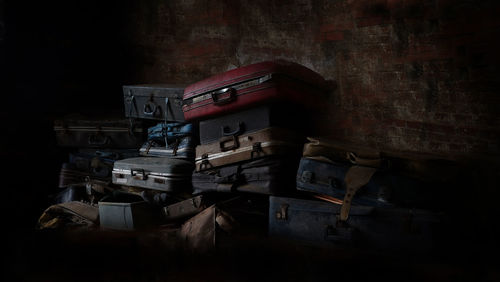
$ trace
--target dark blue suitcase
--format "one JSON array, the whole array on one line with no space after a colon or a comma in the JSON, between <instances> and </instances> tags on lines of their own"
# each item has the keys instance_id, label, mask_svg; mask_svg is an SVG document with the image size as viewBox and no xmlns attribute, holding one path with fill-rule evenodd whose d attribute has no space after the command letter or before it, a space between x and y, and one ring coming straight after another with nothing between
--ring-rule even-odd
<instances>
[{"instance_id":1,"label":"dark blue suitcase","mask_svg":"<svg viewBox=\"0 0 500 282\"><path fill-rule=\"evenodd\" d=\"M343 247L347 246L376 251L403 252L417 253L432 251L441 237L442 214L422 210L360 206L352 206L347 221L339 221L341 206L327 202L320 201L270 196L269 225L269 235L276 238L286 238L313 245L320 246Z\"/></svg>"},{"instance_id":2,"label":"dark blue suitcase","mask_svg":"<svg viewBox=\"0 0 500 282\"><path fill-rule=\"evenodd\" d=\"M417 180L409 177L396 174L392 172L381 170L377 170L370 179L368 183L359 189L352 200L353 204L383 207L399 206L404 207L426 207L430 206L432 201L427 198L432 197L432 193L426 194L429 187ZM331 196L340 200L344 199L346 189L345 176L351 166L345 163L331 162L324 162L309 158L302 158L299 165L296 179L297 189L301 191L313 192L313 193Z\"/></svg>"},{"instance_id":3,"label":"dark blue suitcase","mask_svg":"<svg viewBox=\"0 0 500 282\"><path fill-rule=\"evenodd\" d=\"M118 150L101 150L83 149L76 152L69 154L69 163L73 165L75 169L82 172L87 173L92 176L104 178L111 178L111 174L113 167L114 161L127 158L138 157L140 152L136 149Z\"/></svg>"},{"instance_id":4,"label":"dark blue suitcase","mask_svg":"<svg viewBox=\"0 0 500 282\"><path fill-rule=\"evenodd\" d=\"M160 123L148 129L148 140L139 150L141 156L166 157L193 160L194 162L196 144L198 143L198 128L190 123L179 123L176 122L172 123Z\"/></svg>"}]
</instances>

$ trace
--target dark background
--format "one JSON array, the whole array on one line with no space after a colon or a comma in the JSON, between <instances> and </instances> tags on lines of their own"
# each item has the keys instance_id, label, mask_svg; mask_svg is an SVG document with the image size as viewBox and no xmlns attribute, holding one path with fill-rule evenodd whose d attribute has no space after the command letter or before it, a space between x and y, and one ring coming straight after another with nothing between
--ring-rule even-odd
<instances>
[{"instance_id":1,"label":"dark background","mask_svg":"<svg viewBox=\"0 0 500 282\"><path fill-rule=\"evenodd\" d=\"M382 149L431 153L450 159L465 160L468 168L457 195L450 195L450 206L463 217L463 230L456 236L464 239L456 248L464 248L464 254L472 254L480 261L497 246L498 182L498 165L500 130L499 66L500 6L497 1L428 0L424 1L325 1L305 0L283 1L128 1L18 1L0 0L0 29L1 125L2 187L3 195L2 214L6 253L12 270L24 271L23 262L35 252L30 249L36 242L33 231L37 218L48 205L47 196L56 190L58 173L66 153L56 147L52 127L52 119L72 113L92 115L107 114L123 115L122 85L141 83L191 83L210 75L236 67L268 59L283 58L302 63L337 83L337 88L328 102L331 110L325 121L325 135Z\"/></svg>"}]
</instances>

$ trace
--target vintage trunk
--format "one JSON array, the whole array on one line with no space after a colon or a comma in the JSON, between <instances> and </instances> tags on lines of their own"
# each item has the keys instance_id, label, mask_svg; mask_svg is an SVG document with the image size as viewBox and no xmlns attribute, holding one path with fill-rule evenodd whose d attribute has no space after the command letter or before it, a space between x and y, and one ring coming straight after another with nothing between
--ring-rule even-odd
<instances>
[{"instance_id":1,"label":"vintage trunk","mask_svg":"<svg viewBox=\"0 0 500 282\"><path fill-rule=\"evenodd\" d=\"M56 135L56 141L59 146L79 148L96 148L131 149L140 147L145 140L145 131L143 128L142 122L129 120L128 119L100 120L66 119L68 120L56 120L54 123L54 128Z\"/></svg>"},{"instance_id":2,"label":"vintage trunk","mask_svg":"<svg viewBox=\"0 0 500 282\"><path fill-rule=\"evenodd\" d=\"M182 99L185 86L183 85L166 85L159 84L157 85L127 85L123 86L124 101L125 109L125 116L132 118L150 119L183 122L184 120L184 115L182 111Z\"/></svg>"}]
</instances>

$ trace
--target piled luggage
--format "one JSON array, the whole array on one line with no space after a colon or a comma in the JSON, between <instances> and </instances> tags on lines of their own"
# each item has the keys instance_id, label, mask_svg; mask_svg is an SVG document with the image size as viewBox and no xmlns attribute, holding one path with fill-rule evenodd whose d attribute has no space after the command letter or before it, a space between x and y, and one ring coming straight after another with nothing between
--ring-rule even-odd
<instances>
[{"instance_id":1,"label":"piled luggage","mask_svg":"<svg viewBox=\"0 0 500 282\"><path fill-rule=\"evenodd\" d=\"M413 158L364 148L316 137L313 115L323 111L328 92L327 83L320 75L301 65L284 61L269 61L233 69L187 86L171 85L142 85L124 86L125 118L119 121L102 121L97 124L82 120L56 122L55 129L60 145L79 149L69 154L69 160L61 170L60 188L66 189L56 197L58 207L51 206L40 219L40 228L60 227L50 218L59 215L53 211L70 210L73 224L98 226L102 229L121 230L152 230L165 225L176 226L178 236L188 249L203 251L224 243L228 234L260 232L268 236L327 246L352 246L388 251L419 251L431 249L445 218L439 211L439 199L434 192L446 180L434 178L427 168L434 171L440 168L438 160ZM81 203L89 205L92 216L73 216L83 209ZM81 202L73 209L72 202Z\"/></svg>"}]
</instances>

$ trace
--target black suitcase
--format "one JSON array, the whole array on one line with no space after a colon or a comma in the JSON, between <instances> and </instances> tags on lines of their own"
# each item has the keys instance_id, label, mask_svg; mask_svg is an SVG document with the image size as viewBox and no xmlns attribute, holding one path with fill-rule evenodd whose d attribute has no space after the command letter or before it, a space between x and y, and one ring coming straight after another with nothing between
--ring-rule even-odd
<instances>
[{"instance_id":1,"label":"black suitcase","mask_svg":"<svg viewBox=\"0 0 500 282\"><path fill-rule=\"evenodd\" d=\"M145 139L146 131L144 130L142 122L125 119L105 119L101 120L97 119L93 120L87 119L67 119L63 120L57 120L53 123L56 136L57 145L65 147L88 148L98 148L131 149L140 147Z\"/></svg>"},{"instance_id":2,"label":"black suitcase","mask_svg":"<svg viewBox=\"0 0 500 282\"><path fill-rule=\"evenodd\" d=\"M270 196L269 222L269 235L275 237L281 237L321 246L346 246L378 251L421 253L429 252L438 247L442 233L442 215L422 210L371 207L365 206L352 206L347 221L339 221L341 206L326 202L311 200L278 197Z\"/></svg>"},{"instance_id":3,"label":"black suitcase","mask_svg":"<svg viewBox=\"0 0 500 282\"><path fill-rule=\"evenodd\" d=\"M396 206L407 207L431 207L435 200L430 197L432 193L429 186L415 179L388 171L380 170L377 169L366 185L363 186L357 191L352 199L353 204L384 207ZM340 200L344 199L346 192L346 184L345 180L347 172L353 167L345 163L332 162L324 162L309 158L302 158L300 162L296 177L297 189L301 191L313 192L313 193L331 196Z\"/></svg>"},{"instance_id":4,"label":"black suitcase","mask_svg":"<svg viewBox=\"0 0 500 282\"><path fill-rule=\"evenodd\" d=\"M106 182L112 180L110 175L101 176L103 175L97 175L87 171L78 170L75 164L69 163L63 163L60 171L59 178L59 188L65 188L72 185L83 185L88 182L93 181L93 180Z\"/></svg>"},{"instance_id":5,"label":"black suitcase","mask_svg":"<svg viewBox=\"0 0 500 282\"><path fill-rule=\"evenodd\" d=\"M157 85L127 85L123 86L125 113L126 116L132 118L151 119L169 121L184 122L184 115L182 109L182 99L185 86L183 85L175 85L159 84Z\"/></svg>"},{"instance_id":6,"label":"black suitcase","mask_svg":"<svg viewBox=\"0 0 500 282\"><path fill-rule=\"evenodd\" d=\"M296 108L289 105L284 106L272 105L265 105L211 119L200 121L199 127L200 133L200 144L205 145L219 140L228 136L236 136L248 134L265 128L274 127L278 127L292 129L298 133L302 132L302 135L306 136L307 124L307 118L300 114L302 112Z\"/></svg>"},{"instance_id":7,"label":"black suitcase","mask_svg":"<svg viewBox=\"0 0 500 282\"><path fill-rule=\"evenodd\" d=\"M265 157L265 158L245 162L193 173L192 180L193 190L193 194L197 194L205 192L246 192L264 194L279 194L295 190L294 176L297 170L298 160L294 158Z\"/></svg>"},{"instance_id":8,"label":"black suitcase","mask_svg":"<svg viewBox=\"0 0 500 282\"><path fill-rule=\"evenodd\" d=\"M73 164L75 169L89 174L96 177L107 178L107 177L111 178L111 174L113 167L114 162L121 159L134 157L138 157L139 153L137 149L132 149L130 150L79 150L78 152L70 153L69 156L69 163Z\"/></svg>"}]
</instances>

